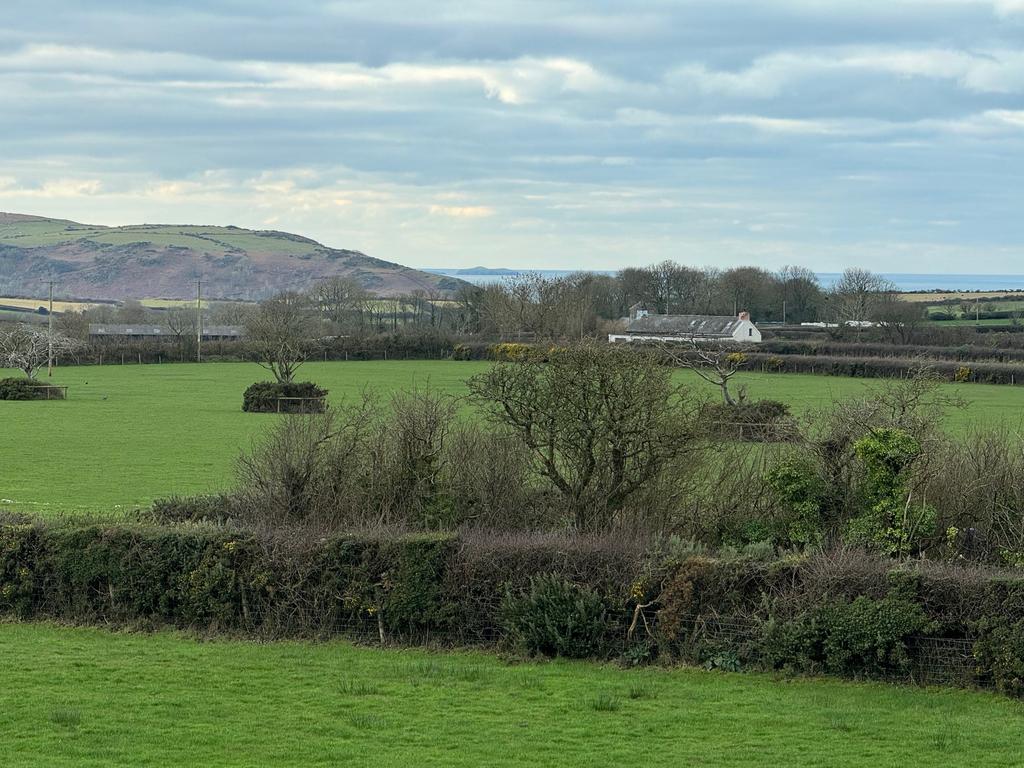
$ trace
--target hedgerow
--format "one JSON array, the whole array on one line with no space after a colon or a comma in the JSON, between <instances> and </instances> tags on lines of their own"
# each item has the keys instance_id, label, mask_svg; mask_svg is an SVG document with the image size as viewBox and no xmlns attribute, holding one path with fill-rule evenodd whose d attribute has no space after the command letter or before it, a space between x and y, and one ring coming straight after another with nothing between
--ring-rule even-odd
<instances>
[{"instance_id":1,"label":"hedgerow","mask_svg":"<svg viewBox=\"0 0 1024 768\"><path fill-rule=\"evenodd\" d=\"M659 656L730 668L754 667L851 676L917 678L929 669L917 649L922 639L953 640L973 646L965 678L1016 695L1024 695L1024 575L976 568L942 567L925 563L900 565L866 552L839 551L779 559L703 554L587 537L429 534L397 535L349 534L303 541L290 532L256 534L208 524L180 526L12 521L0 525L0 615L146 627L164 626L275 637L347 635L383 641L505 644L531 653L583 657L619 654L633 661Z\"/></svg>"}]
</instances>

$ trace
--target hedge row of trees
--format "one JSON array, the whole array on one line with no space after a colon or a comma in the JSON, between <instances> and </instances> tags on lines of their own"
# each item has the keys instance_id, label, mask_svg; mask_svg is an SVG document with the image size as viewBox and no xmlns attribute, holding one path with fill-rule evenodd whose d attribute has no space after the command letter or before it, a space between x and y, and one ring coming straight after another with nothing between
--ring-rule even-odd
<instances>
[{"instance_id":1,"label":"hedge row of trees","mask_svg":"<svg viewBox=\"0 0 1024 768\"><path fill-rule=\"evenodd\" d=\"M680 659L733 671L750 668L992 686L1010 695L1024 695L1024 580L1019 575L918 563L899 565L860 550L837 550L777 558L763 551L712 553L677 539L644 542L610 538L491 534L372 535L360 533L324 538L298 538L283 531L257 533L213 527L0 521L0 615L139 626L174 626L205 631L242 631L266 637L355 635L379 641L499 645L524 653L566 657L617 658L628 664Z\"/></svg>"},{"instance_id":2,"label":"hedge row of trees","mask_svg":"<svg viewBox=\"0 0 1024 768\"><path fill-rule=\"evenodd\" d=\"M810 269L789 265L774 273L754 266L724 270L692 267L668 261L650 267L625 269L615 275L580 272L556 279L528 273L482 287L466 285L453 296L420 292L389 299L374 298L354 277L329 277L308 294L290 296L288 301L301 301L306 314L316 321L316 335L374 335L406 328L434 329L461 336L496 338L574 339L603 335L607 324L627 316L631 305L638 303L660 313L733 315L744 309L761 322L826 320L841 323L850 320L878 322L895 339L908 343L925 320L923 306L898 300L895 285L864 269L848 269L834 285L825 290ZM108 306L62 315L58 322L64 334L85 341L89 323L131 323L154 322L164 324L182 347L193 344L197 319L194 308L148 309L137 302L128 302L118 307ZM245 325L261 311L251 305L216 303L204 311L205 325Z\"/></svg>"}]
</instances>

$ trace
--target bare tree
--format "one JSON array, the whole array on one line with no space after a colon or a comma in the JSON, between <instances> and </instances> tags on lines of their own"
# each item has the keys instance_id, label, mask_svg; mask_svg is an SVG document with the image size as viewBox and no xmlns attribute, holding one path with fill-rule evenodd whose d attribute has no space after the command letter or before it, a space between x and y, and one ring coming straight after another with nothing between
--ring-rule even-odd
<instances>
[{"instance_id":1,"label":"bare tree","mask_svg":"<svg viewBox=\"0 0 1024 768\"><path fill-rule=\"evenodd\" d=\"M875 320L878 307L896 292L896 287L892 282L881 276L861 268L850 268L845 270L842 276L832 287L829 293L829 298L833 316L840 323L859 323Z\"/></svg>"},{"instance_id":2,"label":"bare tree","mask_svg":"<svg viewBox=\"0 0 1024 768\"><path fill-rule=\"evenodd\" d=\"M822 299L822 292L817 277L813 271L805 267L790 265L786 265L780 271L778 277L780 286L781 296L784 303L784 314L786 320L795 322L808 321L814 319Z\"/></svg>"},{"instance_id":3,"label":"bare tree","mask_svg":"<svg viewBox=\"0 0 1024 768\"><path fill-rule=\"evenodd\" d=\"M55 357L73 352L81 343L76 340L57 332L50 334L46 329L20 324L8 330L0 332L0 367L14 368L23 371L28 379L35 379L39 369L47 365L51 352Z\"/></svg>"},{"instance_id":4,"label":"bare tree","mask_svg":"<svg viewBox=\"0 0 1024 768\"><path fill-rule=\"evenodd\" d=\"M317 344L311 304L306 296L295 293L282 293L275 297L262 302L246 323L246 338L256 357L258 363L273 373L279 383L293 382L295 372L316 348Z\"/></svg>"},{"instance_id":5,"label":"bare tree","mask_svg":"<svg viewBox=\"0 0 1024 768\"><path fill-rule=\"evenodd\" d=\"M926 308L919 303L903 300L896 294L890 294L878 302L874 311L874 317L891 343L912 344L917 331L926 323Z\"/></svg>"},{"instance_id":6,"label":"bare tree","mask_svg":"<svg viewBox=\"0 0 1024 768\"><path fill-rule=\"evenodd\" d=\"M357 279L351 277L335 276L321 282L314 288L312 296L322 316L339 326L343 326L358 317L358 324L362 326L362 314L370 294Z\"/></svg>"},{"instance_id":7,"label":"bare tree","mask_svg":"<svg viewBox=\"0 0 1024 768\"><path fill-rule=\"evenodd\" d=\"M691 338L687 341L683 351L677 346L665 344L661 346L665 353L679 366L693 371L704 380L720 388L725 405L734 405L745 400L745 394L742 390L735 398L730 391L730 382L746 363L746 356L733 345L721 344L702 344Z\"/></svg>"}]
</instances>

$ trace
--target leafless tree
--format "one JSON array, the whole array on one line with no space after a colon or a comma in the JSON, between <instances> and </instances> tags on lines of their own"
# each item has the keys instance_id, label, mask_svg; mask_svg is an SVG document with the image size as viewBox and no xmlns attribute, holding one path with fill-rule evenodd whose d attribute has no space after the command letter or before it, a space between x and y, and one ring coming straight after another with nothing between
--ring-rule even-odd
<instances>
[{"instance_id":1,"label":"leafless tree","mask_svg":"<svg viewBox=\"0 0 1024 768\"><path fill-rule=\"evenodd\" d=\"M896 292L896 285L882 276L860 268L850 268L845 270L842 276L832 287L829 293L829 300L834 319L840 323L854 322L861 323L877 319L876 314L878 307Z\"/></svg>"},{"instance_id":2,"label":"leafless tree","mask_svg":"<svg viewBox=\"0 0 1024 768\"><path fill-rule=\"evenodd\" d=\"M785 302L785 320L793 322L808 321L814 319L822 299L822 292L817 277L813 271L805 267L790 265L786 265L780 271L778 276L782 300Z\"/></svg>"},{"instance_id":3,"label":"leafless tree","mask_svg":"<svg viewBox=\"0 0 1024 768\"><path fill-rule=\"evenodd\" d=\"M730 406L745 401L745 392L740 391L735 398L730 391L730 382L746 363L746 355L736 348L735 344L719 343L703 343L691 338L681 348L677 345L663 344L661 348L678 366L691 370L704 380L720 388L724 403Z\"/></svg>"},{"instance_id":4,"label":"leafless tree","mask_svg":"<svg viewBox=\"0 0 1024 768\"><path fill-rule=\"evenodd\" d=\"M898 294L890 294L877 302L874 312L874 318L891 343L907 345L914 343L916 334L926 322L926 308L919 303L902 300Z\"/></svg>"},{"instance_id":5,"label":"leafless tree","mask_svg":"<svg viewBox=\"0 0 1024 768\"><path fill-rule=\"evenodd\" d=\"M343 326L358 318L357 324L361 325L366 303L371 295L356 278L341 276L335 276L321 282L313 290L312 297L322 316L339 326Z\"/></svg>"},{"instance_id":6,"label":"leafless tree","mask_svg":"<svg viewBox=\"0 0 1024 768\"><path fill-rule=\"evenodd\" d=\"M0 367L14 368L23 371L28 379L35 379L39 369L47 365L52 351L54 357L71 353L80 346L80 342L55 331L51 336L46 329L20 324L6 330L0 330Z\"/></svg>"},{"instance_id":7,"label":"leafless tree","mask_svg":"<svg viewBox=\"0 0 1024 768\"><path fill-rule=\"evenodd\" d=\"M258 363L273 373L279 383L288 383L293 380L295 372L316 348L316 325L313 319L312 310L308 297L295 293L284 293L262 302L246 323L246 339Z\"/></svg>"}]
</instances>

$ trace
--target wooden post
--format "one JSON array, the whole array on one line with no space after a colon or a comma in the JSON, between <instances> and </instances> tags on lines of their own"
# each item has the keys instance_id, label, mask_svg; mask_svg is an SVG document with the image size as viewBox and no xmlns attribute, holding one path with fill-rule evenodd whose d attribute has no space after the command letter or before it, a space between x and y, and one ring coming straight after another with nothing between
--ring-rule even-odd
<instances>
[{"instance_id":1,"label":"wooden post","mask_svg":"<svg viewBox=\"0 0 1024 768\"><path fill-rule=\"evenodd\" d=\"M202 324L201 297L201 280L197 280L197 302L196 306L197 320L197 362L201 362L202 358L202 351L201 349L203 333Z\"/></svg>"},{"instance_id":2,"label":"wooden post","mask_svg":"<svg viewBox=\"0 0 1024 768\"><path fill-rule=\"evenodd\" d=\"M53 280L48 281L49 291L48 326L48 377L52 377L53 361Z\"/></svg>"}]
</instances>

